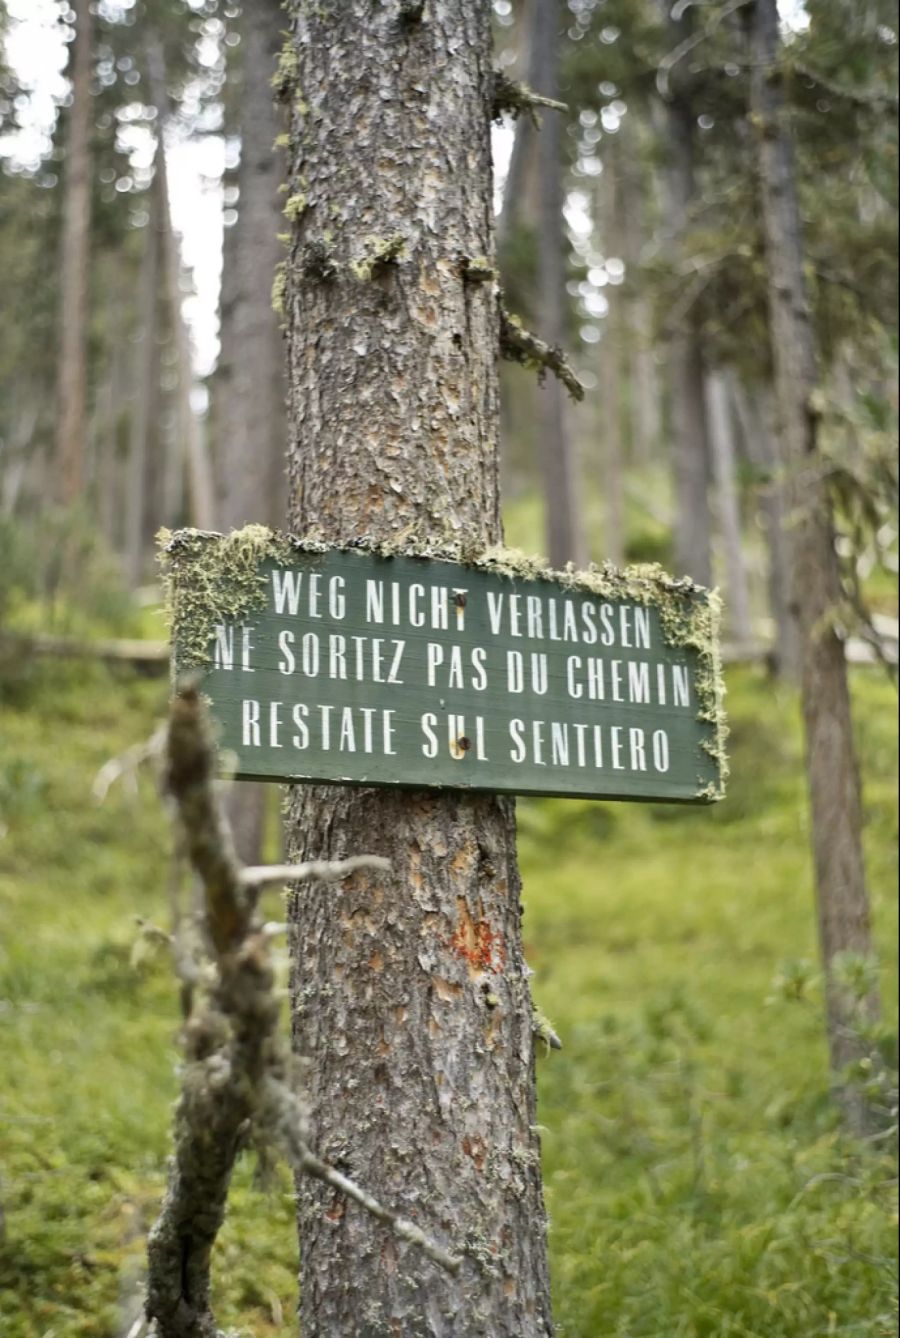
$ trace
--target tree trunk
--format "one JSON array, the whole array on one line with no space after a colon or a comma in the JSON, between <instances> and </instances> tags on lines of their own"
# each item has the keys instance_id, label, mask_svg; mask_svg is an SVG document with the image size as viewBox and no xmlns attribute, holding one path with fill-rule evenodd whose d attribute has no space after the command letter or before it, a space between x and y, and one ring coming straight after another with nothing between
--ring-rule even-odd
<instances>
[{"instance_id":1,"label":"tree trunk","mask_svg":"<svg viewBox=\"0 0 900 1338\"><path fill-rule=\"evenodd\" d=\"M271 84L285 16L279 0L259 0L242 13L243 60L240 111L241 147L238 216L225 251L232 272L228 275L228 303L222 314L222 345L228 356L220 387L220 524L227 530L253 522L283 527L286 519L285 451L287 438L284 365L281 335L270 295L282 248L277 236L283 224L279 187L285 176L283 156L274 143L280 127ZM237 782L228 798L228 811L239 856L245 864L259 864L261 857L267 790L263 785Z\"/></svg>"},{"instance_id":2,"label":"tree trunk","mask_svg":"<svg viewBox=\"0 0 900 1338\"><path fill-rule=\"evenodd\" d=\"M539 396L542 436L540 455L544 479L546 550L552 566L560 570L569 560L582 567L586 562L575 449L570 428L566 392L556 376L548 376L541 387ZM538 167L540 195L538 257L539 306L537 323L543 337L552 347L566 345L566 242L563 214L563 128L560 113L550 112L544 117L538 143ZM559 100L559 45L565 10L560 0L541 0L534 17L535 90L543 96Z\"/></svg>"},{"instance_id":3,"label":"tree trunk","mask_svg":"<svg viewBox=\"0 0 900 1338\"><path fill-rule=\"evenodd\" d=\"M841 598L830 504L817 437L819 421L812 403L818 379L815 341L804 275L804 257L793 148L779 75L780 34L777 0L756 0L753 16L752 111L757 131L779 427L788 474L793 560L793 599L800 633L803 704L821 946L825 965L829 1043L833 1068L840 1082L845 1067L868 1051L858 1036L859 1008L835 977L835 958L846 951L869 959L872 949L861 837L861 794L854 745L844 648L833 623ZM865 1125L865 1109L853 1086L841 1087L848 1117L857 1128ZM866 1017L877 1016L878 1000L874 992L863 1001Z\"/></svg>"},{"instance_id":4,"label":"tree trunk","mask_svg":"<svg viewBox=\"0 0 900 1338\"><path fill-rule=\"evenodd\" d=\"M181 284L182 266L179 240L173 224L170 187L165 149L165 133L171 113L166 83L166 73L163 49L159 41L152 36L147 45L147 68L152 99L157 111L157 131L162 147L156 158L156 173L161 201L162 255L165 286L171 317L177 374L176 422L173 458L166 461L165 523L172 525L180 520L186 466L190 505L189 522L199 528L209 530L214 528L216 503L212 471L206 442L191 403L193 368L189 334L184 315Z\"/></svg>"},{"instance_id":5,"label":"tree trunk","mask_svg":"<svg viewBox=\"0 0 900 1338\"><path fill-rule=\"evenodd\" d=\"M737 478L735 464L735 438L729 378L723 371L708 373L706 381L706 393L712 464L717 496L720 526L724 550L726 578L725 605L726 624L731 637L739 643L749 643L752 636L749 590L743 543Z\"/></svg>"},{"instance_id":6,"label":"tree trunk","mask_svg":"<svg viewBox=\"0 0 900 1338\"><path fill-rule=\"evenodd\" d=\"M502 209L497 222L497 243L502 257L504 247L511 236L520 215L522 202L529 196L529 179L534 177L533 165L536 132L531 116L523 114L516 118L513 143L506 180L503 189ZM524 56L524 82L534 89L540 71L540 54L537 43L538 14L542 0L526 0L521 17L521 45Z\"/></svg>"},{"instance_id":7,"label":"tree trunk","mask_svg":"<svg viewBox=\"0 0 900 1338\"><path fill-rule=\"evenodd\" d=\"M160 163L165 149L159 136L156 153L156 176L149 192L149 216L144 233L144 252L142 257L138 301L138 325L135 350L134 391L131 414L126 506L126 547L128 576L133 589L142 581L147 550L145 546L146 482L150 436L152 431L151 408L154 398L154 378L158 371L157 347L158 333L157 321L160 238Z\"/></svg>"},{"instance_id":8,"label":"tree trunk","mask_svg":"<svg viewBox=\"0 0 900 1338\"><path fill-rule=\"evenodd\" d=\"M75 37L72 44L71 73L72 95L66 140L60 285L61 303L59 323L60 332L57 377L56 444L57 494L63 505L71 505L80 499L84 486L87 431L87 350L88 328L91 200L91 109L92 37L93 19L89 0L72 0L75 17Z\"/></svg>"},{"instance_id":9,"label":"tree trunk","mask_svg":"<svg viewBox=\"0 0 900 1338\"><path fill-rule=\"evenodd\" d=\"M641 145L647 131L635 119L637 112L630 109L613 140L621 206L621 255L626 265L626 287L624 291L625 342L629 367L631 462L641 470L657 457L662 437L660 380L655 359L652 306L639 273L647 235L648 186L641 158Z\"/></svg>"},{"instance_id":10,"label":"tree trunk","mask_svg":"<svg viewBox=\"0 0 900 1338\"><path fill-rule=\"evenodd\" d=\"M286 513L285 447L286 435L284 360L281 335L270 297L276 269L282 255L278 235L284 226L279 189L285 174L283 156L273 143L280 129L271 85L285 14L278 0L257 0L242 16L243 58L240 115L241 147L238 214L228 254L234 268L227 312L229 346L233 351L228 373L220 440L222 471L221 522L226 529L252 522L284 525Z\"/></svg>"},{"instance_id":11,"label":"tree trunk","mask_svg":"<svg viewBox=\"0 0 900 1338\"><path fill-rule=\"evenodd\" d=\"M788 502L785 493L785 471L780 458L780 447L774 428L774 416L771 389L748 389L735 380L731 383L733 398L745 452L753 468L764 480L760 490L760 508L766 539L768 567L767 578L769 608L774 628L775 640L770 662L775 676L791 682L799 683L800 673L799 640L797 622L792 612L790 590L792 563L790 548Z\"/></svg>"},{"instance_id":12,"label":"tree trunk","mask_svg":"<svg viewBox=\"0 0 900 1338\"><path fill-rule=\"evenodd\" d=\"M600 472L604 499L604 557L620 567L625 559L625 500L624 487L625 453L623 447L623 401L622 388L624 369L625 324L624 295L620 288L609 291L609 309L599 347L600 367L600 389L594 408L597 425L597 435L602 451ZM621 158L618 142L611 137L604 156L604 169L597 182L597 220L599 225L601 250L606 257L620 257L623 249Z\"/></svg>"},{"instance_id":13,"label":"tree trunk","mask_svg":"<svg viewBox=\"0 0 900 1338\"><path fill-rule=\"evenodd\" d=\"M671 380L673 440L672 455L676 508L675 557L676 575L686 574L704 586L712 585L711 530L708 490L710 469L710 455L705 407L704 370L701 341L691 312L686 313L671 332L669 371ZM676 263L683 261L684 244L696 191L695 174L695 136L696 116L689 82L676 86L670 100L665 103L668 162L668 243ZM691 34L694 12L688 8L679 21L667 20L672 48ZM664 16L668 18L669 0L660 0Z\"/></svg>"},{"instance_id":14,"label":"tree trunk","mask_svg":"<svg viewBox=\"0 0 900 1338\"><path fill-rule=\"evenodd\" d=\"M310 1059L309 1092L314 1137L320 1151L466 1257L459 1276L442 1272L375 1222L308 1179L298 1184L301 1249L301 1324L305 1338L343 1334L530 1338L552 1334L534 1091L532 1013L521 941L520 887L511 801L490 796L302 786L290 798L287 834L290 858L368 851L389 857L392 875L358 875L341 890L301 884L290 897L294 1045ZM291 523L298 534L314 530L332 544L393 539L402 531L484 546L500 539L498 480L498 312L491 285L465 282L460 266L465 257L494 257L489 131L492 91L489 6L478 0L431 0L424 8L374 7L366 0L312 7L290 0L299 97L292 133L292 192L303 193L286 285L289 356Z\"/></svg>"},{"instance_id":15,"label":"tree trunk","mask_svg":"<svg viewBox=\"0 0 900 1338\"><path fill-rule=\"evenodd\" d=\"M164 151L159 159L162 168L161 189L163 200L163 257L168 303L170 308L177 369L176 412L176 458L172 481L183 478L181 463L186 464L191 525L210 531L215 525L215 491L207 444L191 402L193 367L189 333L183 311L181 250L178 236L173 227L168 177Z\"/></svg>"}]
</instances>

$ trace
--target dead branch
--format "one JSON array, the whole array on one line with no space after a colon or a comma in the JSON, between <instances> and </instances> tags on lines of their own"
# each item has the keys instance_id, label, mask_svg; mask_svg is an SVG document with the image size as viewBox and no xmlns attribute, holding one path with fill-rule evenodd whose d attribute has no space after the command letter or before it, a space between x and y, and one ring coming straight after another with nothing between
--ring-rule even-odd
<instances>
[{"instance_id":1,"label":"dead branch","mask_svg":"<svg viewBox=\"0 0 900 1338\"><path fill-rule=\"evenodd\" d=\"M127 664L147 674L165 674L168 670L170 653L168 643L157 641L103 639L94 641L82 641L72 638L43 633L19 633L3 630L0 634L0 654L11 657L44 656L54 658L82 658L96 660L110 664Z\"/></svg>"},{"instance_id":2,"label":"dead branch","mask_svg":"<svg viewBox=\"0 0 900 1338\"><path fill-rule=\"evenodd\" d=\"M584 397L584 388L562 349L548 344L524 328L518 317L511 315L501 303L500 308L500 347L502 356L523 366L537 371L541 379L548 369L563 383L574 400L581 401Z\"/></svg>"},{"instance_id":3,"label":"dead branch","mask_svg":"<svg viewBox=\"0 0 900 1338\"><path fill-rule=\"evenodd\" d=\"M305 881L311 879L322 881L338 881L358 870L390 871L390 862L380 857L372 856L358 856L335 862L316 861L295 865L248 866L240 870L239 878L242 885L249 888L258 888L277 883Z\"/></svg>"},{"instance_id":4,"label":"dead branch","mask_svg":"<svg viewBox=\"0 0 900 1338\"><path fill-rule=\"evenodd\" d=\"M98 771L92 786L92 793L97 803L103 803L113 785L121 781L133 798L138 794L137 778L140 767L149 761L153 761L162 755L166 736L166 724L159 725L148 739L125 750L121 755L109 759Z\"/></svg>"},{"instance_id":5,"label":"dead branch","mask_svg":"<svg viewBox=\"0 0 900 1338\"><path fill-rule=\"evenodd\" d=\"M417 1246L430 1258L452 1274L459 1271L463 1260L445 1250L424 1233L416 1224L387 1209L371 1194L313 1153L298 1132L303 1127L298 1116L303 1112L295 1093L285 1086L274 1083L269 1085L269 1097L274 1106L272 1125L286 1158L295 1170L309 1174L335 1189L389 1226L396 1236Z\"/></svg>"},{"instance_id":6,"label":"dead branch","mask_svg":"<svg viewBox=\"0 0 900 1338\"><path fill-rule=\"evenodd\" d=\"M495 71L493 89L493 120L499 120L505 112L515 119L524 114L528 115L535 126L540 127L536 109L541 108L564 112L568 111L567 104L541 95L535 92L525 84L512 80L502 71Z\"/></svg>"},{"instance_id":7,"label":"dead branch","mask_svg":"<svg viewBox=\"0 0 900 1338\"><path fill-rule=\"evenodd\" d=\"M216 1338L217 1330L210 1306L210 1255L224 1218L228 1189L236 1157L251 1137L276 1143L295 1169L322 1179L378 1217L399 1237L415 1244L441 1266L455 1272L462 1262L323 1161L309 1147L306 1115L293 1062L278 1032L278 1007L268 934L255 917L256 890L267 882L306 878L335 879L361 868L386 869L388 862L369 855L341 862L244 870L239 866L214 784L215 757L199 692L188 685L173 700L167 736L167 784L178 810L187 854L202 884L206 933L212 952L213 982L207 998L193 1010L185 1027L185 1058L181 1094L175 1113L175 1145L164 1202L148 1243L147 1317L156 1323L159 1338Z\"/></svg>"},{"instance_id":8,"label":"dead branch","mask_svg":"<svg viewBox=\"0 0 900 1338\"><path fill-rule=\"evenodd\" d=\"M711 39L725 20L753 1L751 0L729 0L722 10L715 14L708 24L701 31L689 35L661 60L657 70L656 83L658 93L666 101L671 101L672 97L671 81L670 77L673 70L680 62L701 44ZM672 14L673 19L682 17L689 5L676 6Z\"/></svg>"}]
</instances>

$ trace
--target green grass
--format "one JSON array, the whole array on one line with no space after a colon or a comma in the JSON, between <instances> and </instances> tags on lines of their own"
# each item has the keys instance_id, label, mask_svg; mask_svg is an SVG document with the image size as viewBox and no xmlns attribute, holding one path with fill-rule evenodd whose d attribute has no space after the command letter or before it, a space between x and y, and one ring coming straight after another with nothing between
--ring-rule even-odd
<instances>
[{"instance_id":1,"label":"green grass","mask_svg":"<svg viewBox=\"0 0 900 1338\"><path fill-rule=\"evenodd\" d=\"M885 1154L842 1137L830 1101L820 1002L815 989L795 1003L772 986L784 962L816 961L814 918L796 703L751 668L731 675L733 779L730 799L713 811L549 800L519 804L528 951L537 999L564 1040L565 1050L540 1059L540 1097L556 1314L565 1338L883 1338L896 1332L893 1168ZM119 785L101 807L91 798L91 781L103 762L149 734L164 708L164 684L84 666L32 666L5 673L0 744L0 1195L7 1221L0 1252L0 1330L6 1338L116 1336L161 1192L175 1079L176 993L164 960L132 964L136 914L167 924L170 832L148 775L135 798ZM259 1334L291 1332L296 1301L295 1253L289 1185L257 1190L249 1163L241 1167L216 1262L219 1322ZM896 694L877 671L863 671L853 684L865 776L869 875L887 992L895 990L896 874Z\"/></svg>"}]
</instances>

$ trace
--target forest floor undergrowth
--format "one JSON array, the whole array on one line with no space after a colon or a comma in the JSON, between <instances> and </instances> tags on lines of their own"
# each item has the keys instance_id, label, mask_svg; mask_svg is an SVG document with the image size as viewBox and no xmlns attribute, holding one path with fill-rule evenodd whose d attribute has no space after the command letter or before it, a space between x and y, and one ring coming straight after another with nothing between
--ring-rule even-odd
<instances>
[{"instance_id":1,"label":"forest floor undergrowth","mask_svg":"<svg viewBox=\"0 0 900 1338\"><path fill-rule=\"evenodd\" d=\"M861 1144L841 1134L829 1096L796 699L752 666L729 674L733 777L728 801L712 810L552 800L519 803L527 946L536 1000L562 1038L565 1049L539 1058L540 1104L556 1317L565 1338L887 1338L896 1333L896 1169L884 1142ZM6 1338L125 1338L138 1312L144 1238L161 1196L176 1080L177 992L165 954L136 951L136 917L168 927L171 832L149 774L95 802L90 788L101 765L150 734L166 708L164 683L87 664L34 663L0 681L0 1194L0 1330ZM219 1324L257 1335L295 1332L296 1255L290 1182L258 1189L249 1158L239 1168L214 1266ZM897 845L896 692L878 669L860 669L853 675L856 716L864 778L868 869L887 1000L895 997ZM271 893L270 918L279 918L278 895Z\"/></svg>"}]
</instances>

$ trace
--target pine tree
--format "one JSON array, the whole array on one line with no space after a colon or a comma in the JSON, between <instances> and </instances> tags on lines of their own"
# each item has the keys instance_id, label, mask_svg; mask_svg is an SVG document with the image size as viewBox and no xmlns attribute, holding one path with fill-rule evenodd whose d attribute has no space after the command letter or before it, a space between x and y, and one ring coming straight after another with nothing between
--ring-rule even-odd
<instances>
[{"instance_id":1,"label":"pine tree","mask_svg":"<svg viewBox=\"0 0 900 1338\"><path fill-rule=\"evenodd\" d=\"M752 37L752 114L758 138L778 416L792 509L791 543L793 604L800 635L803 704L821 946L825 966L829 1038L833 1068L842 1082L847 1064L864 1056L867 1048L860 1040L858 1003L842 984L837 968L843 952L870 959L872 950L862 845L862 813L844 646L835 623L842 596L838 572L832 511L823 468L816 401L819 373L815 335L805 277L805 260L794 151L781 83L779 18L776 0L755 0ZM853 1086L843 1087L844 1101L852 1124L865 1128L865 1109ZM879 1002L873 991L865 1000L866 1015L876 1016Z\"/></svg>"},{"instance_id":2,"label":"pine tree","mask_svg":"<svg viewBox=\"0 0 900 1338\"><path fill-rule=\"evenodd\" d=\"M552 1333L533 1080L532 1012L521 940L521 907L512 804L494 796L302 787L290 799L287 833L291 859L367 848L392 860L391 876L357 875L339 896L309 884L296 887L290 901L294 1046L308 1058L313 1132L321 1152L465 1251L465 1266L455 1279L412 1256L377 1224L307 1181L298 1185L302 1250L301 1325L309 1338L348 1333L534 1338ZM489 7L477 0L372 5L363 0L310 6L291 0L292 35L281 65L292 114L292 177L288 205L296 224L283 288L289 351L291 529L336 544L406 538L410 552L435 540L479 547L500 539L498 480L498 307L490 275L493 259L489 129L493 100Z\"/></svg>"}]
</instances>

